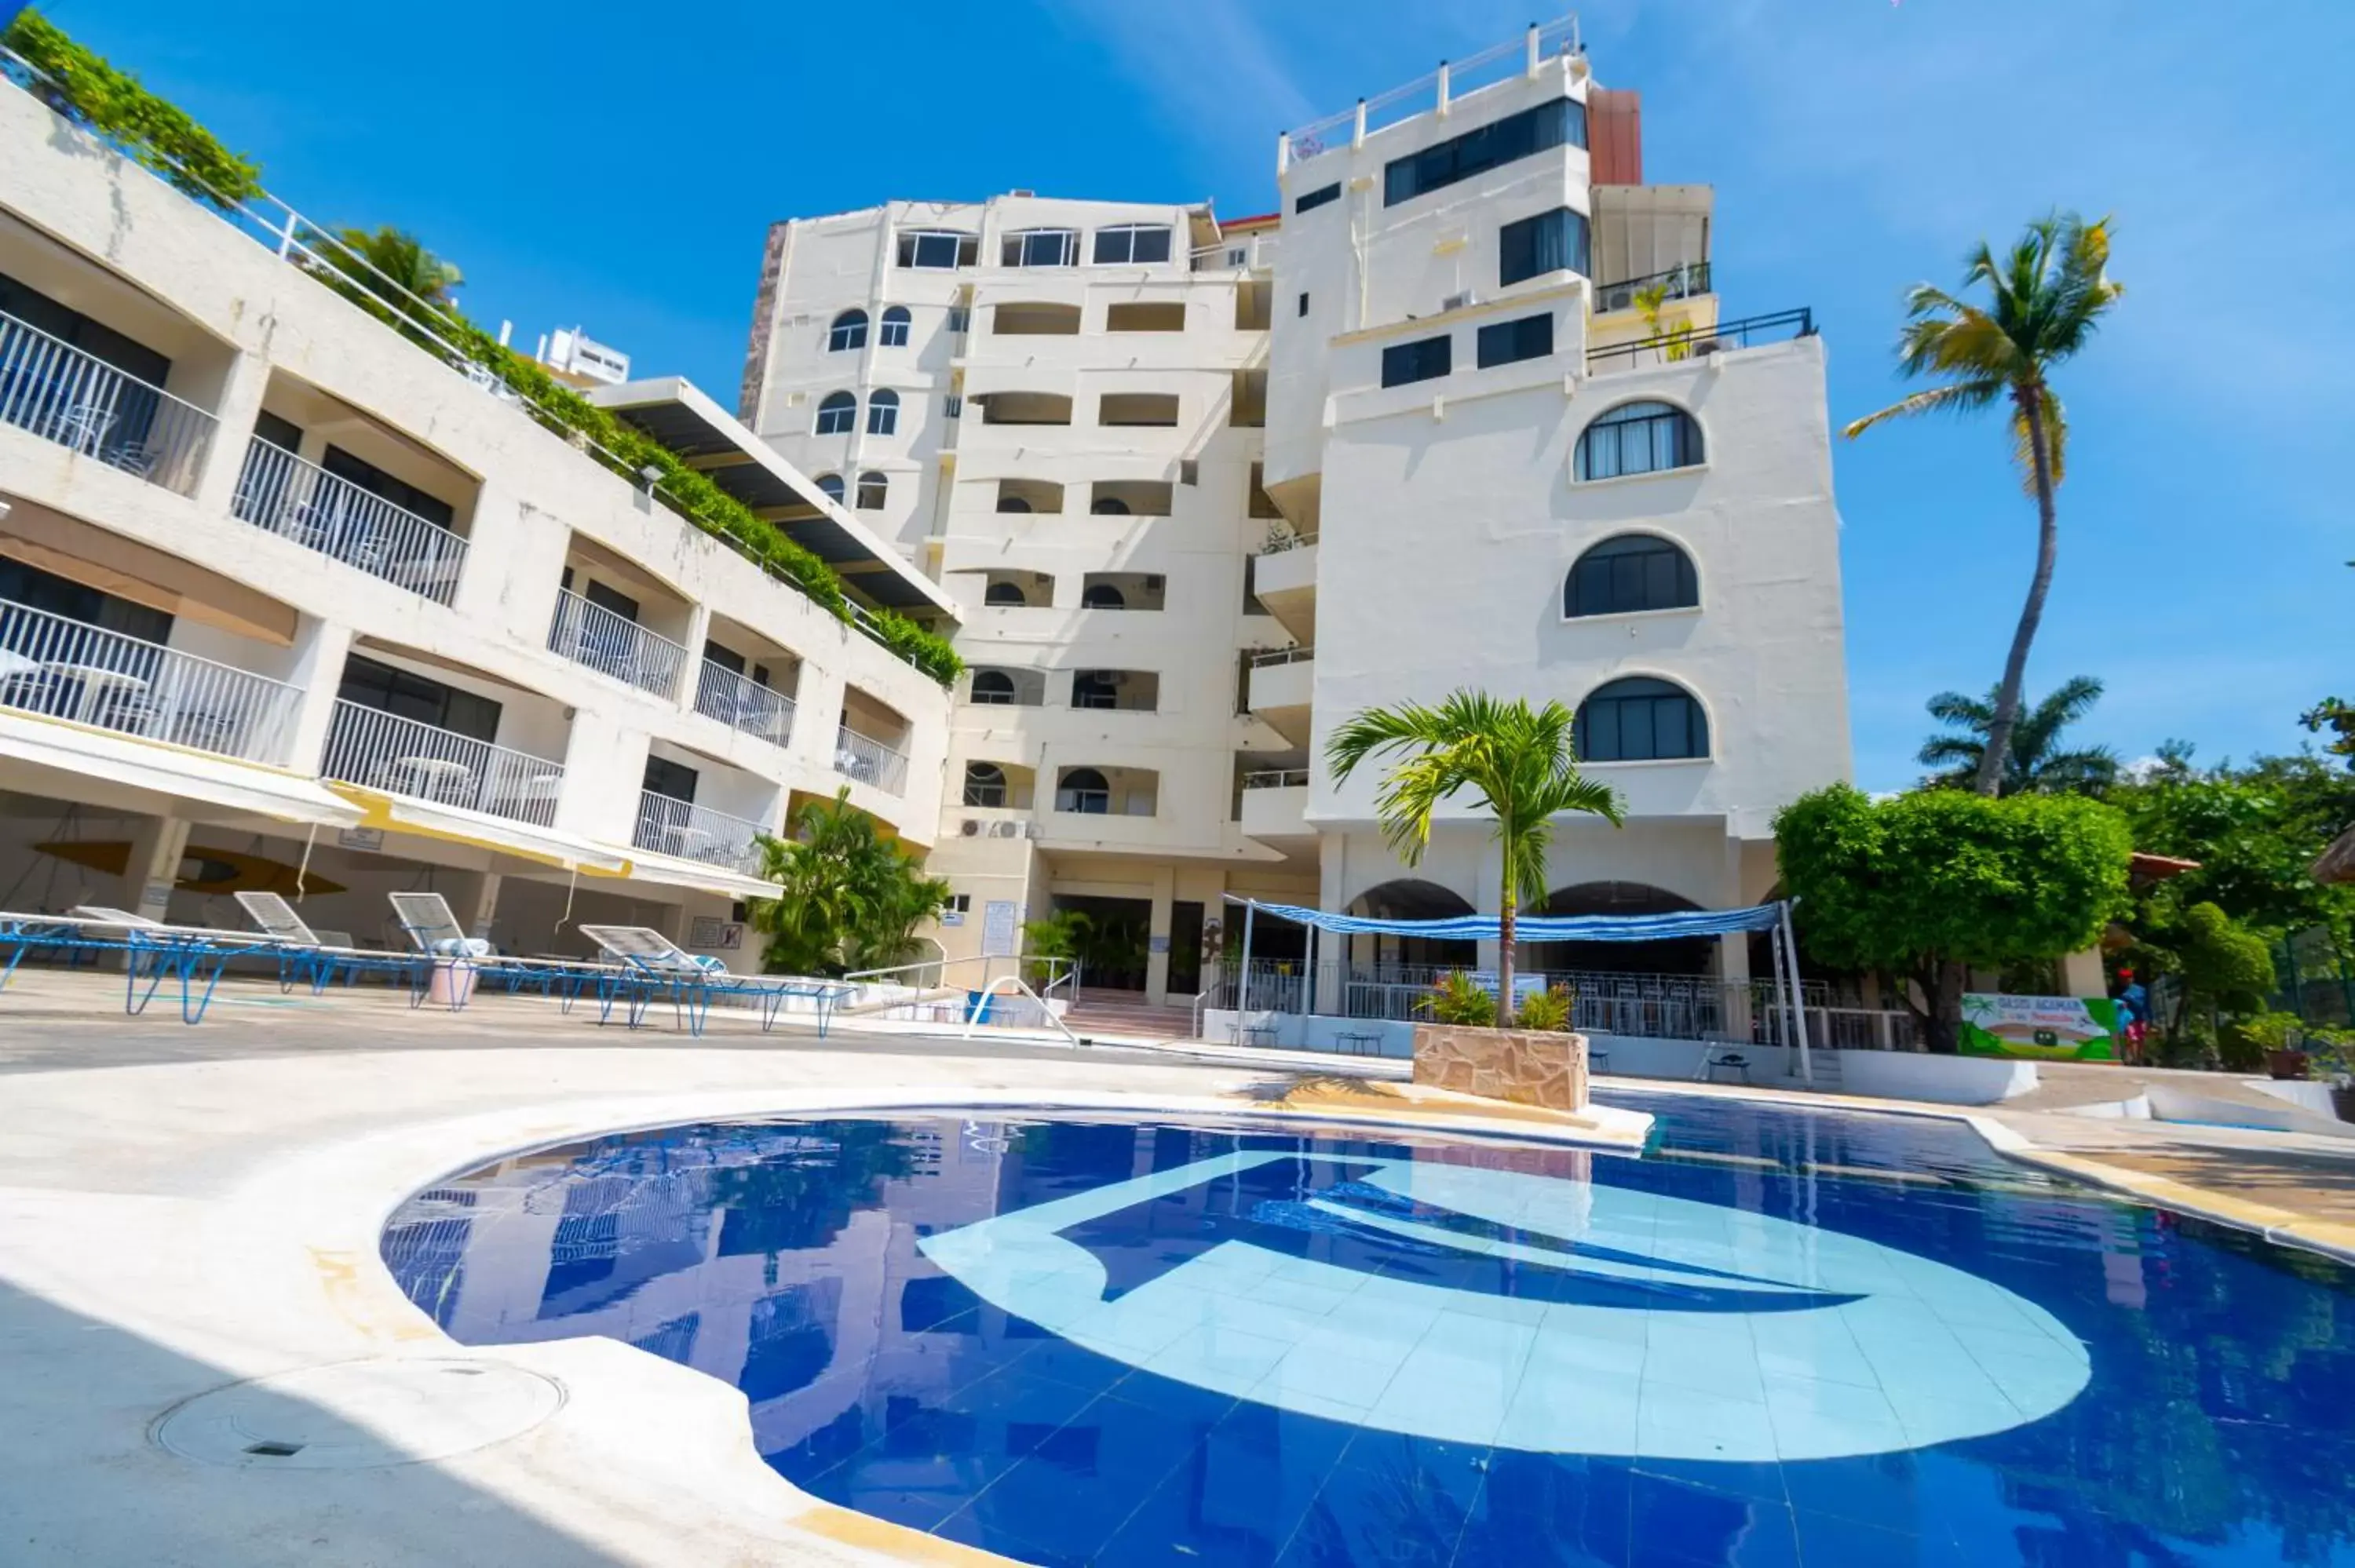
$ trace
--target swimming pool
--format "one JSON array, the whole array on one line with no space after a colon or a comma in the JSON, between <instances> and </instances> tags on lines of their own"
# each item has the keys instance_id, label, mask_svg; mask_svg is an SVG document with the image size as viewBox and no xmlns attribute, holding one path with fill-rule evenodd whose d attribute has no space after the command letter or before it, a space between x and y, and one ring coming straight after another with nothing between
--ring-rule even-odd
<instances>
[{"instance_id":1,"label":"swimming pool","mask_svg":"<svg viewBox=\"0 0 2355 1568\"><path fill-rule=\"evenodd\" d=\"M501 1161L416 1195L387 1227L383 1255L410 1297L469 1344L605 1334L742 1388L763 1457L803 1489L845 1506L1039 1564L1252 1564L2115 1565L2355 1563L2355 1274L2232 1232L2120 1202L2000 1160L1955 1124L1625 1096L1660 1120L1646 1157L1220 1125L989 1113L711 1125L613 1136Z\"/></svg>"}]
</instances>

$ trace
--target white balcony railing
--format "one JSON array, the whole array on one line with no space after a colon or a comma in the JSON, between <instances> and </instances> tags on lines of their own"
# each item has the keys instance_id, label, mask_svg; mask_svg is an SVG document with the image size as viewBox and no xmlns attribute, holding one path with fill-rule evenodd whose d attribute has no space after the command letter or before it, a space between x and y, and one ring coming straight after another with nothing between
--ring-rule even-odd
<instances>
[{"instance_id":1,"label":"white balcony railing","mask_svg":"<svg viewBox=\"0 0 2355 1568\"><path fill-rule=\"evenodd\" d=\"M249 446L231 511L242 520L442 604L452 603L468 549L466 538L258 437Z\"/></svg>"},{"instance_id":2,"label":"white balcony railing","mask_svg":"<svg viewBox=\"0 0 2355 1568\"><path fill-rule=\"evenodd\" d=\"M207 412L13 316L0 313L0 423L11 425L183 495L192 493L217 421Z\"/></svg>"},{"instance_id":3,"label":"white balcony railing","mask_svg":"<svg viewBox=\"0 0 2355 1568\"><path fill-rule=\"evenodd\" d=\"M751 875L761 871L762 857L757 838L765 831L757 823L690 802L643 791L632 843L638 848L695 861Z\"/></svg>"},{"instance_id":4,"label":"white balcony railing","mask_svg":"<svg viewBox=\"0 0 2355 1568\"><path fill-rule=\"evenodd\" d=\"M282 764L303 690L282 682L13 602L0 599L0 705L255 763Z\"/></svg>"},{"instance_id":5,"label":"white balcony railing","mask_svg":"<svg viewBox=\"0 0 2355 1568\"><path fill-rule=\"evenodd\" d=\"M847 778L873 785L885 792L895 795L905 794L909 761L904 754L881 742L846 726L838 729L835 769Z\"/></svg>"},{"instance_id":6,"label":"white balcony railing","mask_svg":"<svg viewBox=\"0 0 2355 1568\"><path fill-rule=\"evenodd\" d=\"M696 712L782 747L788 744L795 705L793 699L708 659L701 663L695 703Z\"/></svg>"},{"instance_id":7,"label":"white balcony railing","mask_svg":"<svg viewBox=\"0 0 2355 1568\"><path fill-rule=\"evenodd\" d=\"M565 773L565 765L341 699L336 703L320 770L324 778L402 796L464 808L542 826L552 826Z\"/></svg>"},{"instance_id":8,"label":"white balcony railing","mask_svg":"<svg viewBox=\"0 0 2355 1568\"><path fill-rule=\"evenodd\" d=\"M1285 649L1263 651L1252 653L1248 662L1251 668L1273 667L1314 661L1314 649L1308 645Z\"/></svg>"},{"instance_id":9,"label":"white balcony railing","mask_svg":"<svg viewBox=\"0 0 2355 1568\"><path fill-rule=\"evenodd\" d=\"M686 648L569 590L560 590L549 638L549 647L566 658L666 699L675 699L688 656Z\"/></svg>"},{"instance_id":10,"label":"white balcony railing","mask_svg":"<svg viewBox=\"0 0 2355 1568\"><path fill-rule=\"evenodd\" d=\"M1312 783L1309 770L1302 768L1259 770L1243 773L1241 781L1241 788L1246 790L1268 789L1304 788Z\"/></svg>"}]
</instances>

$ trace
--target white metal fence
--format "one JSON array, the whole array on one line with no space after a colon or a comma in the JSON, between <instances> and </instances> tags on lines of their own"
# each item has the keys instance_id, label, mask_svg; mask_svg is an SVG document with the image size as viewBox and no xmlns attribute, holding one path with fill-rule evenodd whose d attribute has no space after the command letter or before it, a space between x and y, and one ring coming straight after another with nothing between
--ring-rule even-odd
<instances>
[{"instance_id":1,"label":"white metal fence","mask_svg":"<svg viewBox=\"0 0 2355 1568\"><path fill-rule=\"evenodd\" d=\"M303 694L300 687L16 603L0 600L0 705L256 763L281 764Z\"/></svg>"},{"instance_id":2,"label":"white metal fence","mask_svg":"<svg viewBox=\"0 0 2355 1568\"><path fill-rule=\"evenodd\" d=\"M1314 646L1297 646L1284 649L1258 651L1249 654L1247 662L1251 668L1273 667L1299 662L1314 662Z\"/></svg>"},{"instance_id":3,"label":"white metal fence","mask_svg":"<svg viewBox=\"0 0 2355 1568\"><path fill-rule=\"evenodd\" d=\"M760 824L687 801L643 791L632 843L636 847L751 874L759 873L762 858L756 838L763 832Z\"/></svg>"},{"instance_id":4,"label":"white metal fence","mask_svg":"<svg viewBox=\"0 0 2355 1568\"><path fill-rule=\"evenodd\" d=\"M1542 59L1581 52L1576 17L1565 16L1552 22L1529 26L1525 35L1440 67L1438 70L1363 101L1356 107L1296 128L1283 137L1283 164L1307 158L1485 87L1523 72L1534 73Z\"/></svg>"},{"instance_id":5,"label":"white metal fence","mask_svg":"<svg viewBox=\"0 0 2355 1568\"><path fill-rule=\"evenodd\" d=\"M838 729L835 769L847 778L870 784L892 795L904 795L909 764L905 755L881 742L846 726Z\"/></svg>"},{"instance_id":6,"label":"white metal fence","mask_svg":"<svg viewBox=\"0 0 2355 1568\"><path fill-rule=\"evenodd\" d=\"M469 546L463 536L256 436L248 449L231 510L240 519L440 603L452 603Z\"/></svg>"},{"instance_id":7,"label":"white metal fence","mask_svg":"<svg viewBox=\"0 0 2355 1568\"><path fill-rule=\"evenodd\" d=\"M464 808L552 827L565 765L341 699L337 700L321 766L322 777L391 793Z\"/></svg>"},{"instance_id":8,"label":"white metal fence","mask_svg":"<svg viewBox=\"0 0 2355 1568\"><path fill-rule=\"evenodd\" d=\"M560 590L548 641L549 648L566 658L662 697L675 700L688 657L686 648L655 633L624 617L567 590Z\"/></svg>"},{"instance_id":9,"label":"white metal fence","mask_svg":"<svg viewBox=\"0 0 2355 1568\"><path fill-rule=\"evenodd\" d=\"M192 493L217 423L210 414L13 316L0 313L0 423L9 424L183 495Z\"/></svg>"},{"instance_id":10,"label":"white metal fence","mask_svg":"<svg viewBox=\"0 0 2355 1568\"><path fill-rule=\"evenodd\" d=\"M793 699L707 659L701 663L695 704L697 712L783 747L789 742L795 705Z\"/></svg>"},{"instance_id":11,"label":"white metal fence","mask_svg":"<svg viewBox=\"0 0 2355 1568\"><path fill-rule=\"evenodd\" d=\"M1305 787L1311 783L1311 772L1306 768L1288 769L1252 770L1243 774L1240 785L1244 789L1274 789Z\"/></svg>"}]
</instances>

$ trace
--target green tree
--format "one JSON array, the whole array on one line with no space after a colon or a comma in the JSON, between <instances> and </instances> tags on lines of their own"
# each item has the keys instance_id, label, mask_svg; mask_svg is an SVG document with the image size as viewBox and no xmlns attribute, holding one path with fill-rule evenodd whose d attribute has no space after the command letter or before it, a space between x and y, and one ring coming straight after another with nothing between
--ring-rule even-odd
<instances>
[{"instance_id":1,"label":"green tree","mask_svg":"<svg viewBox=\"0 0 2355 1568\"><path fill-rule=\"evenodd\" d=\"M770 973L831 974L898 964L912 951L915 927L944 906L952 889L947 882L926 877L913 855L880 832L874 819L848 804L847 787L831 800L808 800L793 817L788 839L762 837L763 874L785 890L778 899L753 901L751 922L769 938L762 966Z\"/></svg>"},{"instance_id":2,"label":"green tree","mask_svg":"<svg viewBox=\"0 0 2355 1568\"><path fill-rule=\"evenodd\" d=\"M1408 867L1418 863L1429 842L1433 816L1442 803L1459 791L1473 791L1476 807L1492 814L1502 858L1498 1005L1503 1015L1511 1012L1518 899L1542 900L1547 893L1547 857L1557 817L1573 812L1600 816L1616 827L1623 820L1621 800L1612 787L1582 777L1577 768L1572 712L1556 701L1534 710L1522 699L1508 703L1482 694L1459 690L1435 708L1414 704L1361 711L1344 723L1327 740L1327 759L1337 781L1345 780L1368 758L1381 753L1397 757L1381 779L1376 804L1385 838Z\"/></svg>"},{"instance_id":3,"label":"green tree","mask_svg":"<svg viewBox=\"0 0 2355 1568\"><path fill-rule=\"evenodd\" d=\"M2187 907L2166 935L2170 966L2182 980L2174 1019L2169 1021L2169 1033L2180 1041L2192 1025L2204 1039L2214 1040L2223 1015L2243 1016L2261 1012L2276 983L2269 943L2261 936L2234 922L2214 903L2199 903Z\"/></svg>"},{"instance_id":4,"label":"green tree","mask_svg":"<svg viewBox=\"0 0 2355 1568\"><path fill-rule=\"evenodd\" d=\"M1075 909L1060 909L1040 919L1025 922L1022 927L1026 952L1035 959L1075 959L1080 956L1089 938L1092 923L1085 912ZM1047 980L1055 966L1041 962L1028 963L1026 979L1035 984Z\"/></svg>"},{"instance_id":5,"label":"green tree","mask_svg":"<svg viewBox=\"0 0 2355 1568\"><path fill-rule=\"evenodd\" d=\"M313 242L319 255L355 286L387 305L396 315L413 316L419 301L445 315L455 315L456 302L450 292L464 281L459 268L431 252L414 235L388 225L372 231L346 227L334 237L338 243Z\"/></svg>"},{"instance_id":6,"label":"green tree","mask_svg":"<svg viewBox=\"0 0 2355 1568\"><path fill-rule=\"evenodd\" d=\"M2018 718L2006 756L1998 793L2102 793L2115 779L2118 766L2115 754L2102 746L2065 748L2060 745L2061 732L2087 715L2105 691L2097 678L2078 675L2025 710ZM1931 716L1950 727L1950 733L1930 736L1917 756L1923 765L1945 770L1927 781L1943 787L1967 788L1975 784L1992 724L1998 694L1991 691L1984 700L1948 691L1931 697L1925 705Z\"/></svg>"},{"instance_id":7,"label":"green tree","mask_svg":"<svg viewBox=\"0 0 2355 1568\"><path fill-rule=\"evenodd\" d=\"M1933 1050L1955 1052L1966 972L2054 959L2093 945L2126 896L2132 842L2123 816L2105 804L2078 797L2023 795L1999 800L1956 790L1924 790L1876 801L1845 783L1803 796L1780 812L1774 821L1784 887L1800 901L1795 919L1806 952L1837 970L1875 970L1900 981L1907 1006L1923 1020Z\"/></svg>"},{"instance_id":8,"label":"green tree","mask_svg":"<svg viewBox=\"0 0 2355 1568\"><path fill-rule=\"evenodd\" d=\"M2055 213L2030 225L2000 262L1983 241L1966 263L1965 287L1987 284L1991 302L1985 309L1924 282L1911 291L1899 349L1901 371L1908 376L1936 376L1940 383L1846 426L1850 440L1887 418L1940 411L1968 413L2009 401L2018 463L2039 511L2039 546L2035 570L1997 692L1973 788L1985 796L1998 793L2019 714L2027 660L2049 593L2058 547L2054 493L2065 475L2066 420L2050 379L2053 369L2084 347L2124 290L2105 275L2110 246L2106 218L2087 224L2075 213Z\"/></svg>"},{"instance_id":9,"label":"green tree","mask_svg":"<svg viewBox=\"0 0 2355 1568\"><path fill-rule=\"evenodd\" d=\"M2275 938L2318 926L2329 928L2340 951L2355 950L2355 886L2325 886L2315 882L2310 867L2330 841L2355 815L2355 775L2311 754L2260 758L2244 765L2200 768L2187 746L2172 742L2160 748L2161 765L2114 787L2105 798L2126 814L2138 850L2197 863L2190 870L2140 892L2132 923L2137 932L2158 941L2181 912L2197 903L2214 903L2232 920Z\"/></svg>"}]
</instances>

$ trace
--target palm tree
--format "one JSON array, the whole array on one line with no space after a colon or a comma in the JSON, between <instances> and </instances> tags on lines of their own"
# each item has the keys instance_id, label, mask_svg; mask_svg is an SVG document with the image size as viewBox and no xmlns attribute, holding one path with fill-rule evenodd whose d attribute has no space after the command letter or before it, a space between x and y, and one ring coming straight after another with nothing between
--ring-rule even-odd
<instances>
[{"instance_id":1,"label":"palm tree","mask_svg":"<svg viewBox=\"0 0 2355 1568\"><path fill-rule=\"evenodd\" d=\"M898 962L912 948L915 927L943 906L952 890L947 882L924 876L912 855L881 834L873 818L848 804L847 786L832 800L810 800L792 817L790 839L762 838L763 875L785 890L778 899L752 902L751 922L770 938L762 965L769 973L835 973Z\"/></svg>"},{"instance_id":2,"label":"palm tree","mask_svg":"<svg viewBox=\"0 0 2355 1568\"><path fill-rule=\"evenodd\" d=\"M432 253L414 236L388 225L372 231L350 227L336 232L332 241L314 236L310 243L322 260L352 285L402 317L412 315L418 301L442 313L455 314L456 303L450 291L464 281L459 268Z\"/></svg>"},{"instance_id":3,"label":"palm tree","mask_svg":"<svg viewBox=\"0 0 2355 1568\"><path fill-rule=\"evenodd\" d=\"M1940 383L1846 426L1850 440L1884 419L1935 411L1975 412L2008 399L2011 406L2016 457L2040 514L2037 566L1997 692L1973 786L1981 794L1997 794L2018 719L2026 662L2049 592L2058 544L2053 493L2065 474L2066 421L2050 378L2052 370L2084 346L2124 291L2105 273L2109 253L2108 219L2087 223L2073 213L2055 213L2030 224L2000 263L1983 241L1966 265L1965 286L1986 283L1992 305L1985 310L1925 282L1912 290L1900 345L1900 368L1907 376L1937 376Z\"/></svg>"},{"instance_id":4,"label":"palm tree","mask_svg":"<svg viewBox=\"0 0 2355 1568\"><path fill-rule=\"evenodd\" d=\"M1383 776L1376 805L1385 838L1407 866L1416 865L1428 846L1434 810L1459 789L1477 792L1476 805L1493 813L1503 861L1499 916L1499 1020L1511 1017L1518 899L1541 900L1547 893L1547 858L1556 817L1573 812L1599 815L1617 826L1624 819L1617 791L1578 773L1572 713L1557 701L1533 710L1525 700L1506 701L1462 689L1434 708L1414 704L1360 711L1327 739L1327 758L1337 781L1347 779L1359 764L1377 753L1402 753Z\"/></svg>"},{"instance_id":5,"label":"palm tree","mask_svg":"<svg viewBox=\"0 0 2355 1568\"><path fill-rule=\"evenodd\" d=\"M1999 780L1998 793L2097 793L2115 781L2118 767L2115 753L2101 746L2065 749L2059 747L2061 731L2086 716L2104 692L2101 680L2081 675L2067 682L2041 701L2027 706L2016 722ZM1986 749L1998 694L1991 691L1984 700L1948 691L1931 697L1925 706L1933 717L1963 732L1932 736L1917 756L1925 766L1948 769L1929 782L1955 789L1973 785Z\"/></svg>"}]
</instances>

